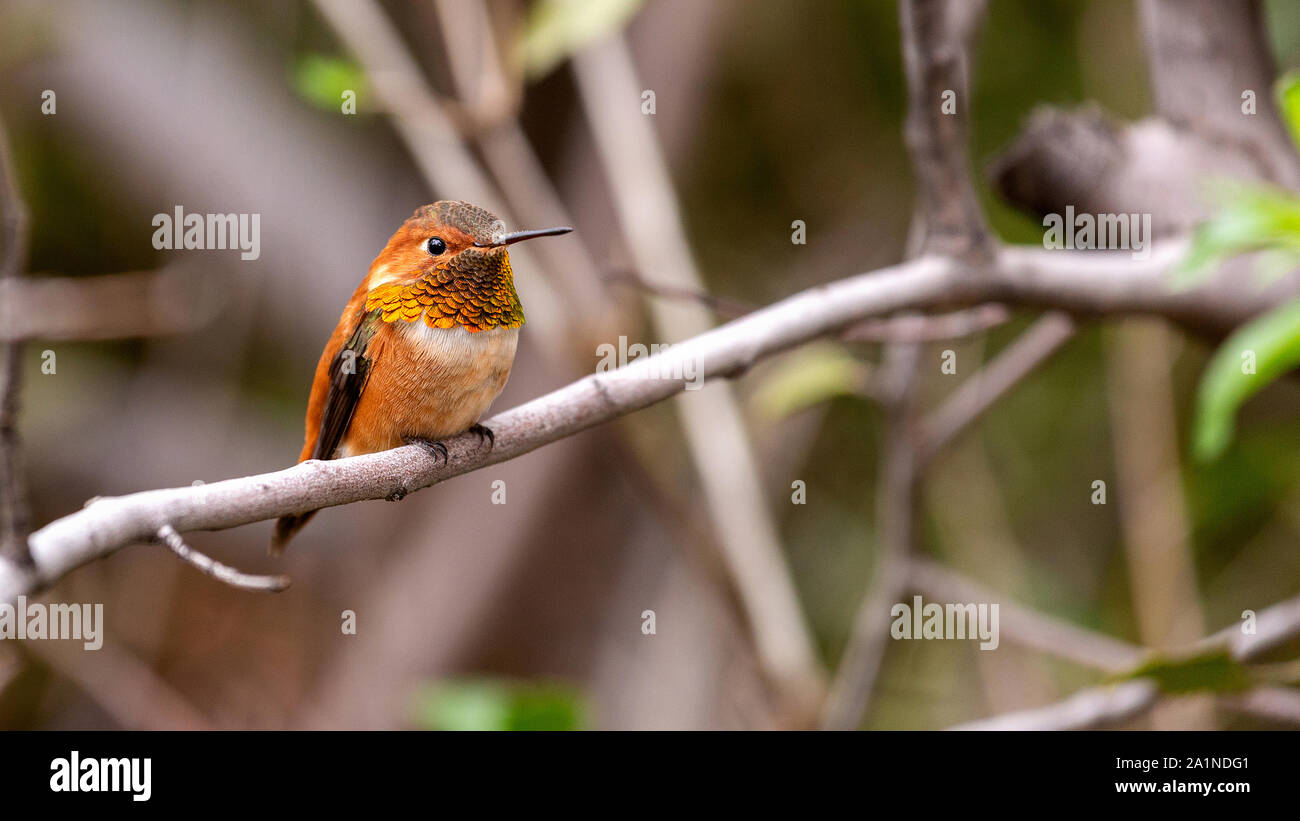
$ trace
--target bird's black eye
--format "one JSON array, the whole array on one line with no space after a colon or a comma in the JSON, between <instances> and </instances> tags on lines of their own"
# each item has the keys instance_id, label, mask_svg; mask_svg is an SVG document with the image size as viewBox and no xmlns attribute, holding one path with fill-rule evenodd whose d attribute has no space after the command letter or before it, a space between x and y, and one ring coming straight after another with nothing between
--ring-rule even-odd
<instances>
[{"instance_id":1,"label":"bird's black eye","mask_svg":"<svg viewBox=\"0 0 1300 821\"><path fill-rule=\"evenodd\" d=\"M438 237L431 237L426 244L427 249L430 254L435 256L440 255L446 251L446 244L444 240Z\"/></svg>"}]
</instances>

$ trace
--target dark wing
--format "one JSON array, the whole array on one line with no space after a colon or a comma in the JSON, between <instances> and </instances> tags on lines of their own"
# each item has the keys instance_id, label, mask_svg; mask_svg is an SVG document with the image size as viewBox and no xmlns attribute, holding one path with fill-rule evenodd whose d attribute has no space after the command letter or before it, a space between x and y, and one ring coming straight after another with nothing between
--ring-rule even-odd
<instances>
[{"instance_id":1,"label":"dark wing","mask_svg":"<svg viewBox=\"0 0 1300 821\"><path fill-rule=\"evenodd\" d=\"M372 363L366 354L369 343L382 323L381 310L377 308L362 315L349 338L341 347L331 364L328 376L329 384L318 436L311 459L331 459L347 431L367 381Z\"/></svg>"},{"instance_id":2,"label":"dark wing","mask_svg":"<svg viewBox=\"0 0 1300 821\"><path fill-rule=\"evenodd\" d=\"M382 322L382 312L378 309L360 315L356 327L332 360L328 374L329 382L319 431L311 459L331 459L347 431L369 376L372 361L366 354L368 346ZM281 517L276 522L270 546L271 555L280 555L287 543L315 514L315 510Z\"/></svg>"}]
</instances>

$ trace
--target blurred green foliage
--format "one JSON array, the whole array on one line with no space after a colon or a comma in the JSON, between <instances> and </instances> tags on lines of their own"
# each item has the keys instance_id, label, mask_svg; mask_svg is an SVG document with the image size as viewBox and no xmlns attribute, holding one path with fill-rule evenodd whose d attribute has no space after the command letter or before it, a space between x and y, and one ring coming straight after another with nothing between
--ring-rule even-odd
<instances>
[{"instance_id":1,"label":"blurred green foliage","mask_svg":"<svg viewBox=\"0 0 1300 821\"><path fill-rule=\"evenodd\" d=\"M519 50L526 75L535 78L547 74L584 45L605 34L619 29L631 19L641 5L642 0L538 0L532 6L526 26L519 44Z\"/></svg>"},{"instance_id":2,"label":"blurred green foliage","mask_svg":"<svg viewBox=\"0 0 1300 821\"><path fill-rule=\"evenodd\" d=\"M1233 659L1226 649L1217 648L1183 657L1171 657L1155 655L1126 675L1119 677L1120 680L1147 678L1155 680L1161 691L1167 694L1181 694L1202 691L1225 693L1239 692L1248 688L1252 683L1251 670Z\"/></svg>"},{"instance_id":3,"label":"blurred green foliage","mask_svg":"<svg viewBox=\"0 0 1300 821\"><path fill-rule=\"evenodd\" d=\"M757 412L771 422L777 422L792 414L837 397L859 395L866 383L867 368L864 363L854 357L841 345L825 342L804 346L778 362L767 374L754 393L752 403Z\"/></svg>"},{"instance_id":4,"label":"blurred green foliage","mask_svg":"<svg viewBox=\"0 0 1300 821\"><path fill-rule=\"evenodd\" d=\"M1187 255L1174 274L1181 284L1191 284L1202 280L1220 263L1233 256L1254 251L1270 252L1264 260L1271 264L1254 266L1261 285L1287 271L1300 259L1300 199L1285 190L1264 185L1230 184L1219 185L1218 198L1222 204L1215 216L1197 228Z\"/></svg>"},{"instance_id":5,"label":"blurred green foliage","mask_svg":"<svg viewBox=\"0 0 1300 821\"><path fill-rule=\"evenodd\" d=\"M1236 411L1246 400L1300 364L1300 300L1293 300L1268 312L1231 334L1207 365L1199 390L1194 428L1194 455L1207 462L1220 456L1232 439ZM1261 282L1246 285L1255 288L1295 268L1300 261L1300 198L1288 191L1264 185L1239 184L1226 189L1223 208L1195 232L1191 248L1175 276L1184 282L1202 280L1214 266L1233 256L1252 251L1267 252L1254 266ZM1300 139L1300 73L1292 72L1279 79L1275 91L1281 113L1294 139Z\"/></svg>"},{"instance_id":6,"label":"blurred green foliage","mask_svg":"<svg viewBox=\"0 0 1300 821\"><path fill-rule=\"evenodd\" d=\"M366 86L365 74L359 66L350 60L328 55L311 53L301 56L296 62L293 73L293 87L303 99L320 108L331 111L338 111L343 101L343 92L352 91L360 98Z\"/></svg>"},{"instance_id":7,"label":"blurred green foliage","mask_svg":"<svg viewBox=\"0 0 1300 821\"><path fill-rule=\"evenodd\" d=\"M1300 298L1270 311L1233 333L1217 351L1207 366L1199 391L1194 429L1194 448L1196 456L1203 460L1211 460L1222 454L1232 438L1235 412L1242 403L1282 375L1300 365Z\"/></svg>"},{"instance_id":8,"label":"blurred green foliage","mask_svg":"<svg viewBox=\"0 0 1300 821\"><path fill-rule=\"evenodd\" d=\"M421 729L464 731L512 730L519 731L559 731L583 729L586 725L586 705L577 690L557 684L516 682L493 679L467 679L446 681L425 685L416 698L415 722Z\"/></svg>"}]
</instances>

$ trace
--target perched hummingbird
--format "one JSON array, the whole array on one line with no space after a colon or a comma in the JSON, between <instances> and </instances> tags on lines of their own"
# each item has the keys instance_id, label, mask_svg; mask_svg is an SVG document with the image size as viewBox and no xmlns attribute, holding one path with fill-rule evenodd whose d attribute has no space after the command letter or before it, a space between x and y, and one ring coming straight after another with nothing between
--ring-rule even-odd
<instances>
[{"instance_id":1,"label":"perched hummingbird","mask_svg":"<svg viewBox=\"0 0 1300 821\"><path fill-rule=\"evenodd\" d=\"M491 443L493 434L477 422L507 383L524 314L516 291L506 246L526 239L569 233L569 227L503 233L502 222L487 210L461 201L441 201L421 207L393 234L350 299L318 362L308 404L305 442L299 461L338 458L385 450L407 443L419 443L445 457L446 449L438 440L471 429ZM276 555L316 511L278 518L270 545Z\"/></svg>"}]
</instances>

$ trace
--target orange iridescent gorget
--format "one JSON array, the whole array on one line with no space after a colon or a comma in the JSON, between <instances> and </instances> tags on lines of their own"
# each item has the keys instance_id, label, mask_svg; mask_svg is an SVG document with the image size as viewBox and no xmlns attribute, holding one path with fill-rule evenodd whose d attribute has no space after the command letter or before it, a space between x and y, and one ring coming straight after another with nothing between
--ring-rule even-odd
<instances>
[{"instance_id":1,"label":"orange iridescent gorget","mask_svg":"<svg viewBox=\"0 0 1300 821\"><path fill-rule=\"evenodd\" d=\"M422 317L429 327L448 329L458 326L476 332L498 328L519 328L526 321L514 284L509 259L503 254L467 249L413 282L394 282L379 286L368 293L365 307L367 311L381 308L383 321L389 323L399 320L412 323Z\"/></svg>"}]
</instances>

